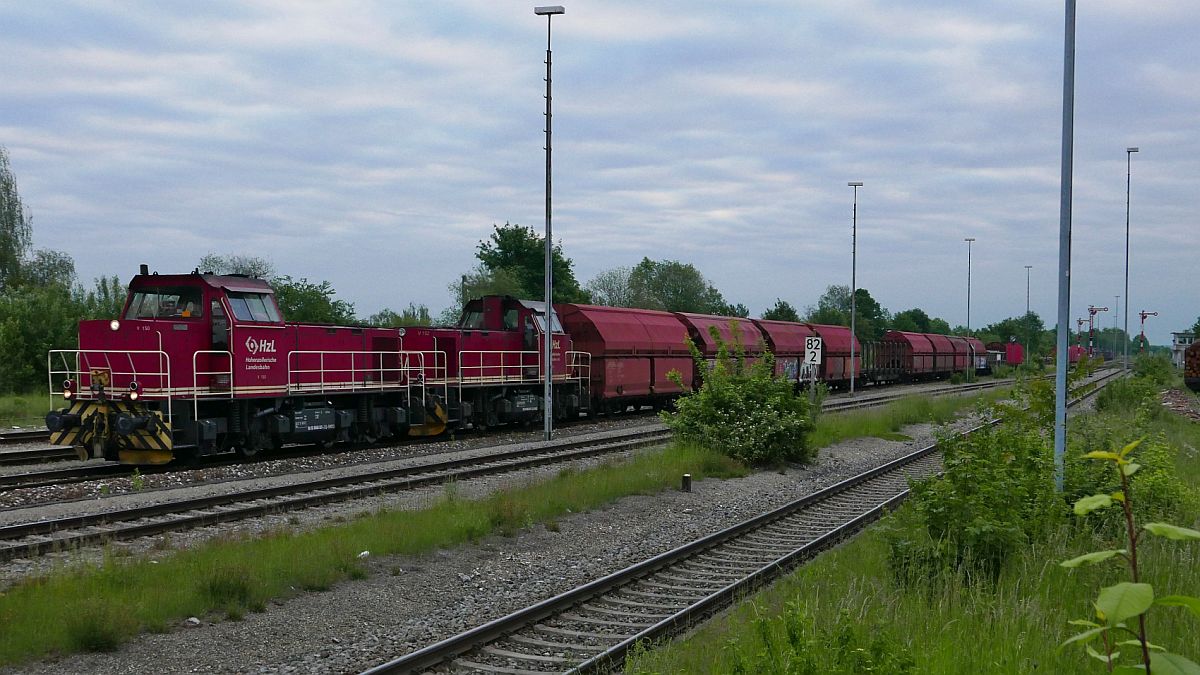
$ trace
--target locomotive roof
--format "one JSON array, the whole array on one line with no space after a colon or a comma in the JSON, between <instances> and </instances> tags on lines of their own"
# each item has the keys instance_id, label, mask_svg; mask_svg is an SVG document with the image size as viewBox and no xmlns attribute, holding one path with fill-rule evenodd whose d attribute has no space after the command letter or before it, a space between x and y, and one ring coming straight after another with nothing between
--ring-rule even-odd
<instances>
[{"instance_id":1,"label":"locomotive roof","mask_svg":"<svg viewBox=\"0 0 1200 675\"><path fill-rule=\"evenodd\" d=\"M200 274L170 274L166 275L154 274L145 275L139 274L134 277L130 286L178 285L192 285L198 277L211 287L238 292L252 292L273 294L273 289L267 281L242 275L230 275Z\"/></svg>"}]
</instances>

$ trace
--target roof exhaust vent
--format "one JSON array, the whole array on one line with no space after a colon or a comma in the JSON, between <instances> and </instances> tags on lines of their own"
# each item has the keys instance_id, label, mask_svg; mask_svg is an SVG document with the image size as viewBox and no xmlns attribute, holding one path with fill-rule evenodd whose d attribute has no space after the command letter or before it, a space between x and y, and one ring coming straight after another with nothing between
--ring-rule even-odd
<instances>
[{"instance_id":1,"label":"roof exhaust vent","mask_svg":"<svg viewBox=\"0 0 1200 675\"><path fill-rule=\"evenodd\" d=\"M148 264L140 264L139 271L139 275L148 275L149 273Z\"/></svg>"}]
</instances>

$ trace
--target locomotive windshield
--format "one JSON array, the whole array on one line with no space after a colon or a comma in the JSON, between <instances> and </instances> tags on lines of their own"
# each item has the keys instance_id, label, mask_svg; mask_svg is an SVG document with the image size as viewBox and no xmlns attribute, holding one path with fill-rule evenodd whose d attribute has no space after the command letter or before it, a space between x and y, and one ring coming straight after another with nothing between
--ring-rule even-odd
<instances>
[{"instance_id":1,"label":"locomotive windshield","mask_svg":"<svg viewBox=\"0 0 1200 675\"><path fill-rule=\"evenodd\" d=\"M176 318L199 318L203 316L203 308L200 289L192 287L180 287L176 288L159 287L155 288L145 288L135 292L124 317L128 320L137 319Z\"/></svg>"},{"instance_id":2,"label":"locomotive windshield","mask_svg":"<svg viewBox=\"0 0 1200 675\"><path fill-rule=\"evenodd\" d=\"M280 322L280 317L276 306L270 295L265 293L237 292L231 290L228 294L229 303L235 317L241 321L268 322Z\"/></svg>"}]
</instances>

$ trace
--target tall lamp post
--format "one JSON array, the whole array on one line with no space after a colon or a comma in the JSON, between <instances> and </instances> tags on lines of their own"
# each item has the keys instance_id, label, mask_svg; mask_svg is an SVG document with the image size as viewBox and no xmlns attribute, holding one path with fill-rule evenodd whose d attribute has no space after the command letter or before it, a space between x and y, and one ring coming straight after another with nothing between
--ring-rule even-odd
<instances>
[{"instance_id":1,"label":"tall lamp post","mask_svg":"<svg viewBox=\"0 0 1200 675\"><path fill-rule=\"evenodd\" d=\"M846 184L853 188L852 235L852 273L851 296L851 331L850 388L850 394L854 395L855 387L856 360L855 352L856 286L856 234L857 188L864 186L861 181L851 181Z\"/></svg>"},{"instance_id":2,"label":"tall lamp post","mask_svg":"<svg viewBox=\"0 0 1200 675\"><path fill-rule=\"evenodd\" d=\"M1128 325L1128 309L1131 305L1129 298L1129 254L1130 214L1130 191L1131 169L1131 158L1132 154L1139 151L1139 147L1129 147L1126 149L1127 155L1127 177L1125 247L1125 294L1127 305L1124 328L1125 334L1124 361L1124 368L1129 370Z\"/></svg>"},{"instance_id":3,"label":"tall lamp post","mask_svg":"<svg viewBox=\"0 0 1200 675\"><path fill-rule=\"evenodd\" d=\"M545 123L545 290L543 364L544 362L544 440L551 441L553 431L553 350L552 346L553 318L552 294L553 288L552 268L553 250L551 220L551 132L552 126L551 103L551 20L554 15L565 14L564 6L535 6L535 15L547 16L547 46L545 63L546 67Z\"/></svg>"},{"instance_id":4,"label":"tall lamp post","mask_svg":"<svg viewBox=\"0 0 1200 675\"><path fill-rule=\"evenodd\" d=\"M970 312L971 290L971 244L976 240L972 236L964 239L968 244L968 273L967 296L967 314L966 325L968 337L971 335L970 324Z\"/></svg>"},{"instance_id":5,"label":"tall lamp post","mask_svg":"<svg viewBox=\"0 0 1200 675\"><path fill-rule=\"evenodd\" d=\"M1031 265L1024 265L1027 272L1027 287L1026 310L1026 318L1030 313L1030 272L1033 266ZM1025 360L1027 361L1031 360L1032 356L1030 353L1031 341L1032 336L1026 324L1026 329L1027 333L1026 338L1025 353Z\"/></svg>"},{"instance_id":6,"label":"tall lamp post","mask_svg":"<svg viewBox=\"0 0 1200 675\"><path fill-rule=\"evenodd\" d=\"M1027 272L1027 291L1026 314L1028 315L1030 312L1030 271L1033 266L1031 265L1024 265Z\"/></svg>"}]
</instances>

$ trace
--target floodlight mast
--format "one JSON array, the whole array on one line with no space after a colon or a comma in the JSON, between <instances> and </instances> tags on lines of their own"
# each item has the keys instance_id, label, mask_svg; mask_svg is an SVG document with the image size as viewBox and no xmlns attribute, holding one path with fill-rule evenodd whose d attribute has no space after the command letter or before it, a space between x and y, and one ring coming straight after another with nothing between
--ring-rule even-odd
<instances>
[{"instance_id":1,"label":"floodlight mast","mask_svg":"<svg viewBox=\"0 0 1200 675\"><path fill-rule=\"evenodd\" d=\"M850 292L851 296L851 336L850 345L851 349L850 370L850 395L854 395L855 391L856 361L855 352L856 288L856 232L857 210L857 188L864 186L862 181L851 181L846 184L853 188L852 235L852 280Z\"/></svg>"},{"instance_id":2,"label":"floodlight mast","mask_svg":"<svg viewBox=\"0 0 1200 675\"><path fill-rule=\"evenodd\" d=\"M552 134L551 95L551 16L565 14L564 6L535 6L534 11L536 15L547 17L547 29L545 115L545 256L544 267L545 283L544 314L545 322L543 352L542 356L544 365L544 394L543 398L544 418L544 440L551 441L553 432L553 345L552 338L554 327L552 259L553 261L553 245L551 219L551 138Z\"/></svg>"}]
</instances>

